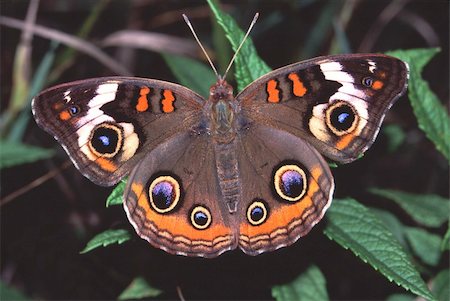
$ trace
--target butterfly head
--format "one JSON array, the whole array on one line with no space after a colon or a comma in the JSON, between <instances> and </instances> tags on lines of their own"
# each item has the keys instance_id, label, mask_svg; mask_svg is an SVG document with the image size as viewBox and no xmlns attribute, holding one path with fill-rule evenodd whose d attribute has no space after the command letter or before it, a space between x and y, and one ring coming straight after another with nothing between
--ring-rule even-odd
<instances>
[{"instance_id":1,"label":"butterfly head","mask_svg":"<svg viewBox=\"0 0 450 301\"><path fill-rule=\"evenodd\" d=\"M210 91L210 99L213 103L222 102L220 101L227 102L231 102L233 99L233 87L226 82L226 80L219 78L215 84L211 86Z\"/></svg>"}]
</instances>

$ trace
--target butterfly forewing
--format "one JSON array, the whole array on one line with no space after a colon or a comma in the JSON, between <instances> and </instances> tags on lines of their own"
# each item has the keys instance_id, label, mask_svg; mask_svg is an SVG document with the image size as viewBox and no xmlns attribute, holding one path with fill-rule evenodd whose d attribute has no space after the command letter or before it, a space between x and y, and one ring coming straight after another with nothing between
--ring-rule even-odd
<instances>
[{"instance_id":1,"label":"butterfly forewing","mask_svg":"<svg viewBox=\"0 0 450 301\"><path fill-rule=\"evenodd\" d=\"M62 145L80 171L95 183L102 185L111 185L117 182L134 167L141 158L150 150L179 132L190 131L202 124L200 112L204 101L201 96L182 86L162 81L134 78L111 77L86 80L60 85L44 91L33 99L32 108L37 123L56 138Z\"/></svg>"},{"instance_id":2,"label":"butterfly forewing","mask_svg":"<svg viewBox=\"0 0 450 301\"><path fill-rule=\"evenodd\" d=\"M349 162L361 156L374 141L386 112L391 106L404 92L407 86L408 70L407 64L393 57L375 54L359 55L350 54L315 58L311 60L286 66L269 73L252 83L237 96L237 100L241 103L243 116L251 120L285 130L310 142L320 152L331 159L344 163Z\"/></svg>"}]
</instances>

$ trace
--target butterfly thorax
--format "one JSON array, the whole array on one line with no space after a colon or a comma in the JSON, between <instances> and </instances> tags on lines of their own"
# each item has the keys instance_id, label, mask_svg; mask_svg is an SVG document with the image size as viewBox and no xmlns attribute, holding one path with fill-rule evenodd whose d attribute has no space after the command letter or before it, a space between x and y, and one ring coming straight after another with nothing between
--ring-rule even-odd
<instances>
[{"instance_id":1,"label":"butterfly thorax","mask_svg":"<svg viewBox=\"0 0 450 301\"><path fill-rule=\"evenodd\" d=\"M208 100L209 108L210 108L211 126L212 133L216 141L220 143L228 143L232 141L235 135L234 124L236 106L234 97L233 96L233 89L224 79L219 79L210 89L210 96Z\"/></svg>"}]
</instances>

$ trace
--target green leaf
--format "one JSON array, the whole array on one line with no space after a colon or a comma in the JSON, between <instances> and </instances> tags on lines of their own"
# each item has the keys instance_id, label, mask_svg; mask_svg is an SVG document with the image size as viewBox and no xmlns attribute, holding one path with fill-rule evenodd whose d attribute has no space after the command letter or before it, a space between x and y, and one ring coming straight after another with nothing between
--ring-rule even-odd
<instances>
[{"instance_id":1,"label":"green leaf","mask_svg":"<svg viewBox=\"0 0 450 301\"><path fill-rule=\"evenodd\" d=\"M49 149L45 149L41 148L20 143L11 142L5 141L0 141L0 169L14 166L22 164L34 162L39 160L48 158L54 155L54 151Z\"/></svg>"},{"instance_id":2,"label":"green leaf","mask_svg":"<svg viewBox=\"0 0 450 301\"><path fill-rule=\"evenodd\" d=\"M387 53L403 60L409 64L410 70L409 91L408 95L419 125L419 128L424 131L426 135L434 144L437 149L450 161L450 119L447 113L447 109L442 104L435 94L431 91L427 82L421 77L421 73L424 67L440 49L436 48L428 49L397 50Z\"/></svg>"},{"instance_id":3,"label":"green leaf","mask_svg":"<svg viewBox=\"0 0 450 301\"><path fill-rule=\"evenodd\" d=\"M375 188L368 189L369 191L374 194L384 197L393 201L405 210L416 222L429 227L439 227L443 223L449 219L450 209L450 202L449 200L437 195L423 195L406 193L401 191Z\"/></svg>"},{"instance_id":4,"label":"green leaf","mask_svg":"<svg viewBox=\"0 0 450 301\"><path fill-rule=\"evenodd\" d=\"M388 151L391 152L391 153L395 151L403 144L406 139L406 135L405 133L400 126L393 124L382 127L384 128L383 129L383 133L387 136L388 140Z\"/></svg>"},{"instance_id":5,"label":"green leaf","mask_svg":"<svg viewBox=\"0 0 450 301\"><path fill-rule=\"evenodd\" d=\"M119 229L115 230L107 230L97 235L87 243L86 247L80 252L81 254L86 253L90 251L99 247L105 247L112 244L116 243L121 244L131 238L130 234L127 230L123 229Z\"/></svg>"},{"instance_id":6,"label":"green leaf","mask_svg":"<svg viewBox=\"0 0 450 301\"><path fill-rule=\"evenodd\" d=\"M122 205L123 203L123 196L126 185L127 180L121 180L116 186L108 197L106 201L106 207L112 206L115 205Z\"/></svg>"},{"instance_id":7,"label":"green leaf","mask_svg":"<svg viewBox=\"0 0 450 301\"><path fill-rule=\"evenodd\" d=\"M377 217L377 218L381 220L387 229L388 229L393 233L395 237L400 243L403 247L406 247L407 245L405 238L405 227L399 220L395 215L387 211L376 208L370 208L370 209Z\"/></svg>"},{"instance_id":8,"label":"green leaf","mask_svg":"<svg viewBox=\"0 0 450 301\"><path fill-rule=\"evenodd\" d=\"M432 266L436 266L439 262L441 256L440 247L442 241L441 237L435 234L430 233L424 229L411 227L406 227L405 233L408 241L415 255L416 255L425 263Z\"/></svg>"},{"instance_id":9,"label":"green leaf","mask_svg":"<svg viewBox=\"0 0 450 301\"><path fill-rule=\"evenodd\" d=\"M118 300L123 300L138 299L156 297L160 295L162 291L153 287L149 285L145 279L141 277L136 277L130 284L123 292L119 295Z\"/></svg>"},{"instance_id":10,"label":"green leaf","mask_svg":"<svg viewBox=\"0 0 450 301\"><path fill-rule=\"evenodd\" d=\"M385 300L388 301L412 301L416 300L416 297L412 295L408 294L394 294L390 296Z\"/></svg>"},{"instance_id":11,"label":"green leaf","mask_svg":"<svg viewBox=\"0 0 450 301\"><path fill-rule=\"evenodd\" d=\"M328 223L324 231L327 236L345 248L349 249L364 261L369 263L373 267L381 272L385 277L410 291L427 299L434 300L433 297L408 256L393 235L377 217L367 208L353 199L343 199L341 200L336 200L330 208L327 214Z\"/></svg>"},{"instance_id":12,"label":"green leaf","mask_svg":"<svg viewBox=\"0 0 450 301\"><path fill-rule=\"evenodd\" d=\"M238 55L235 62L235 73L239 91L241 91L249 84L261 76L271 71L271 69L267 65L258 55L251 39L247 38ZM231 44L234 51L236 51L240 44L245 34L239 27L233 18L219 9L215 0L207 0L208 3L215 16L217 21L225 31L227 37Z\"/></svg>"},{"instance_id":13,"label":"green leaf","mask_svg":"<svg viewBox=\"0 0 450 301\"><path fill-rule=\"evenodd\" d=\"M449 271L448 269L440 272L434 279L431 285L431 289L433 293L439 301L446 301L450 300L450 278Z\"/></svg>"},{"instance_id":14,"label":"green leaf","mask_svg":"<svg viewBox=\"0 0 450 301\"><path fill-rule=\"evenodd\" d=\"M21 292L15 288L12 287L6 284L2 281L0 281L0 300L14 300L19 301L26 300L30 300L32 299L26 296Z\"/></svg>"},{"instance_id":15,"label":"green leaf","mask_svg":"<svg viewBox=\"0 0 450 301\"><path fill-rule=\"evenodd\" d=\"M209 95L209 91L210 87L216 80L216 76L209 66L204 65L204 64L192 59L186 57L180 56L175 55L163 54L163 57L170 68L179 81L179 83L189 88L203 96L207 98Z\"/></svg>"},{"instance_id":16,"label":"green leaf","mask_svg":"<svg viewBox=\"0 0 450 301\"><path fill-rule=\"evenodd\" d=\"M272 287L272 296L278 301L287 301L291 300L306 301L312 301L329 300L328 294L326 288L326 280L321 272L318 267L314 266L310 266L304 273L291 282L283 285L279 285Z\"/></svg>"},{"instance_id":17,"label":"green leaf","mask_svg":"<svg viewBox=\"0 0 450 301\"><path fill-rule=\"evenodd\" d=\"M450 223L445 234L441 244L441 251L448 250L450 250Z\"/></svg>"}]
</instances>

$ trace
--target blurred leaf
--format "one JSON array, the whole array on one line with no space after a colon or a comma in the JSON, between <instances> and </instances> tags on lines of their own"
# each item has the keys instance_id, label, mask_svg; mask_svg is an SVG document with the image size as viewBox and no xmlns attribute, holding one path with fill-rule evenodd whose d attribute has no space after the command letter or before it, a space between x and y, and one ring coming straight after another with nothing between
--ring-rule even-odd
<instances>
[{"instance_id":1,"label":"blurred leaf","mask_svg":"<svg viewBox=\"0 0 450 301\"><path fill-rule=\"evenodd\" d=\"M238 55L235 61L235 73L238 86L238 91L242 91L246 86L261 76L271 71L271 69L266 64L258 55L251 39L247 38ZM221 11L218 7L216 1L212 0L207 0L218 22L224 30L228 39L230 42L234 51L236 51L242 40L245 34L239 27L235 21L227 14Z\"/></svg>"},{"instance_id":2,"label":"blurred leaf","mask_svg":"<svg viewBox=\"0 0 450 301\"><path fill-rule=\"evenodd\" d=\"M393 152L397 150L404 142L406 138L406 134L400 126L393 124L389 125L387 125L383 127L383 132L386 136L388 140L388 151L392 153Z\"/></svg>"},{"instance_id":3,"label":"blurred leaf","mask_svg":"<svg viewBox=\"0 0 450 301\"><path fill-rule=\"evenodd\" d=\"M343 1L327 1L322 3L324 6L321 11L320 17L317 20L310 32L302 50L300 57L302 59L308 59L312 57L317 56L319 49L323 44L327 38L332 28L332 21L334 20L334 16L338 15L339 10L345 2Z\"/></svg>"},{"instance_id":4,"label":"blurred leaf","mask_svg":"<svg viewBox=\"0 0 450 301\"><path fill-rule=\"evenodd\" d=\"M392 190L375 188L372 188L368 190L374 194L384 197L393 201L405 210L416 222L429 227L439 227L443 223L449 219L450 209L450 201L437 195L423 195L406 193L401 191Z\"/></svg>"},{"instance_id":5,"label":"blurred leaf","mask_svg":"<svg viewBox=\"0 0 450 301\"><path fill-rule=\"evenodd\" d=\"M66 47L64 51L57 56L56 62L56 66L48 77L48 83L52 83L60 78L63 72L67 70L71 66L74 64L76 55L77 53L76 49L70 47ZM93 2L94 6L90 11L89 15L83 23L77 34L77 37L83 39L87 38L93 27L106 6L109 4L110 0L101 0Z\"/></svg>"},{"instance_id":6,"label":"blurred leaf","mask_svg":"<svg viewBox=\"0 0 450 301\"><path fill-rule=\"evenodd\" d=\"M127 180L126 179L122 179L114 188L113 190L108 197L106 201L106 207L112 206L115 205L122 205L123 203L123 196L126 185Z\"/></svg>"},{"instance_id":7,"label":"blurred leaf","mask_svg":"<svg viewBox=\"0 0 450 301\"><path fill-rule=\"evenodd\" d=\"M208 98L210 86L215 83L217 79L216 76L210 67L193 59L181 56L175 55L163 54L163 57L170 68L178 80L180 84L190 88L204 97Z\"/></svg>"},{"instance_id":8,"label":"blurred leaf","mask_svg":"<svg viewBox=\"0 0 450 301\"><path fill-rule=\"evenodd\" d=\"M416 294L433 301L433 297L408 256L393 235L377 217L367 208L353 199L343 199L334 201L327 214L327 218L328 222L324 231L327 236L338 243L345 248L349 249L364 261L369 263L373 267L381 272L385 277L406 289Z\"/></svg>"},{"instance_id":9,"label":"blurred leaf","mask_svg":"<svg viewBox=\"0 0 450 301\"><path fill-rule=\"evenodd\" d=\"M317 266L310 266L304 273L291 282L283 285L279 285L272 287L272 296L278 301L288 301L292 300L305 301L314 301L329 300L328 294L326 288L326 281L323 275L320 270Z\"/></svg>"},{"instance_id":10,"label":"blurred leaf","mask_svg":"<svg viewBox=\"0 0 450 301\"><path fill-rule=\"evenodd\" d=\"M450 300L450 277L449 273L450 273L448 269L446 269L437 274L437 275L434 279L431 285L431 289L433 293L439 301L446 301Z\"/></svg>"},{"instance_id":11,"label":"blurred leaf","mask_svg":"<svg viewBox=\"0 0 450 301\"><path fill-rule=\"evenodd\" d=\"M31 83L30 93L28 97L29 100L27 106L21 112L18 118L14 122L8 135L7 140L13 142L17 142L21 141L29 120L31 116L31 99L43 89L46 79L54 60L55 55L55 51L57 47L58 43L52 41L49 49L46 53L44 57L41 61L36 71L33 76Z\"/></svg>"},{"instance_id":12,"label":"blurred leaf","mask_svg":"<svg viewBox=\"0 0 450 301\"><path fill-rule=\"evenodd\" d=\"M396 216L388 211L383 210L375 208L370 208L371 211L380 219L387 229L393 233L395 237L400 243L403 247L407 246L405 238L405 227L399 220Z\"/></svg>"},{"instance_id":13,"label":"blurred leaf","mask_svg":"<svg viewBox=\"0 0 450 301\"><path fill-rule=\"evenodd\" d=\"M22 164L34 162L39 160L48 158L54 155L54 151L50 149L45 149L41 148L20 143L10 142L0 140L0 169Z\"/></svg>"},{"instance_id":14,"label":"blurred leaf","mask_svg":"<svg viewBox=\"0 0 450 301\"><path fill-rule=\"evenodd\" d=\"M138 299L156 297L160 295L162 291L153 287L149 285L145 279L141 277L136 277L130 284L123 292L119 295L118 300L123 300Z\"/></svg>"},{"instance_id":15,"label":"blurred leaf","mask_svg":"<svg viewBox=\"0 0 450 301\"><path fill-rule=\"evenodd\" d=\"M440 246L442 240L440 236L431 233L423 229L419 228L410 227L406 227L405 231L406 237L411 246L414 253L416 255L425 263L432 266L436 266L439 262L441 255Z\"/></svg>"},{"instance_id":16,"label":"blurred leaf","mask_svg":"<svg viewBox=\"0 0 450 301\"><path fill-rule=\"evenodd\" d=\"M450 250L450 223L445 234L441 244L441 251L448 250Z\"/></svg>"},{"instance_id":17,"label":"blurred leaf","mask_svg":"<svg viewBox=\"0 0 450 301\"><path fill-rule=\"evenodd\" d=\"M26 296L21 292L15 288L12 287L8 285L2 281L0 281L0 300L15 300L19 301L26 300L30 300L32 299Z\"/></svg>"},{"instance_id":18,"label":"blurred leaf","mask_svg":"<svg viewBox=\"0 0 450 301\"><path fill-rule=\"evenodd\" d=\"M84 249L80 252L81 254L86 253L90 251L99 247L105 247L112 244L116 243L121 244L126 241L130 239L131 237L130 233L124 229L112 230L107 230L97 235L89 241Z\"/></svg>"},{"instance_id":19,"label":"blurred leaf","mask_svg":"<svg viewBox=\"0 0 450 301\"><path fill-rule=\"evenodd\" d=\"M442 104L435 94L431 91L427 82L420 76L424 66L441 50L437 48L431 48L429 49L400 50L388 52L387 54L397 57L405 61L409 64L410 70L409 91L408 95L419 125L419 128L424 131L426 135L434 144L437 149L450 161L450 119L448 115L447 110Z\"/></svg>"},{"instance_id":20,"label":"blurred leaf","mask_svg":"<svg viewBox=\"0 0 450 301\"><path fill-rule=\"evenodd\" d=\"M392 294L394 295L390 295L386 300L387 301L412 301L416 300L416 297L414 295L406 294Z\"/></svg>"}]
</instances>

